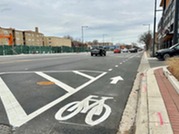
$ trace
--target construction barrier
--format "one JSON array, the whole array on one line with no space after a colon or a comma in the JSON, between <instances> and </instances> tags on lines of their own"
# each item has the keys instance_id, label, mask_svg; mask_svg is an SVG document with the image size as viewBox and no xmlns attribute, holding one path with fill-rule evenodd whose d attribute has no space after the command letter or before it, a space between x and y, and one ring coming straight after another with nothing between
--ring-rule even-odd
<instances>
[{"instance_id":1,"label":"construction barrier","mask_svg":"<svg viewBox=\"0 0 179 134\"><path fill-rule=\"evenodd\" d=\"M32 46L18 45L14 46L0 45L0 55L10 55L27 54L37 54L54 53L63 53L80 52L87 52L90 50L86 47L75 47L59 46L60 47L56 46Z\"/></svg>"}]
</instances>

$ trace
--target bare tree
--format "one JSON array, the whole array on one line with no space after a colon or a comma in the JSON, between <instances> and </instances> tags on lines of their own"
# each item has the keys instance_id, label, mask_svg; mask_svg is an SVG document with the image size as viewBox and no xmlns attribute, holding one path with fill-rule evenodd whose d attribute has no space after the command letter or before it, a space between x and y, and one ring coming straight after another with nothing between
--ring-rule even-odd
<instances>
[{"instance_id":1,"label":"bare tree","mask_svg":"<svg viewBox=\"0 0 179 134\"><path fill-rule=\"evenodd\" d=\"M144 33L139 37L139 41L140 43L144 43L147 51L148 49L149 51L150 46L151 48L152 37L151 32L146 32Z\"/></svg>"},{"instance_id":2,"label":"bare tree","mask_svg":"<svg viewBox=\"0 0 179 134\"><path fill-rule=\"evenodd\" d=\"M70 39L73 41L73 37L69 35L65 35L67 36L63 36L65 37L63 38Z\"/></svg>"}]
</instances>

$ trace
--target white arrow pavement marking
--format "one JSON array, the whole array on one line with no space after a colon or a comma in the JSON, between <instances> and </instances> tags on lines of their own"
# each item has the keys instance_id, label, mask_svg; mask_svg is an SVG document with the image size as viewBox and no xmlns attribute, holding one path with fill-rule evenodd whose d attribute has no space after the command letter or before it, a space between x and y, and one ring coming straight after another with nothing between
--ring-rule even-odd
<instances>
[{"instance_id":1,"label":"white arrow pavement marking","mask_svg":"<svg viewBox=\"0 0 179 134\"><path fill-rule=\"evenodd\" d=\"M113 80L109 83L112 84L117 84L117 83L119 80L123 81L124 80L121 76L117 76L110 79Z\"/></svg>"}]
</instances>

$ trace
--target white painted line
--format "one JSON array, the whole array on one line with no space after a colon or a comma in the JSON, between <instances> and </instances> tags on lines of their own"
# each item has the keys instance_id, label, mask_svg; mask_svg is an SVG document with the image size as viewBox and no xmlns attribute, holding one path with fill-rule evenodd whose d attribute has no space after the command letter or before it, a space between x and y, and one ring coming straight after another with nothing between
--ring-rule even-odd
<instances>
[{"instance_id":1,"label":"white painted line","mask_svg":"<svg viewBox=\"0 0 179 134\"><path fill-rule=\"evenodd\" d=\"M75 73L80 75L89 79L93 79L95 78L91 76L80 72L78 71L72 71Z\"/></svg>"},{"instance_id":2,"label":"white painted line","mask_svg":"<svg viewBox=\"0 0 179 134\"><path fill-rule=\"evenodd\" d=\"M90 84L98 79L107 73L108 72L105 72L100 75L91 80L84 84L76 88L76 90L80 90Z\"/></svg>"},{"instance_id":3,"label":"white painted line","mask_svg":"<svg viewBox=\"0 0 179 134\"><path fill-rule=\"evenodd\" d=\"M15 97L7 86L4 82L0 76L0 97L2 101L8 117L9 121L9 123L13 126L17 126L22 123L22 122L21 118L22 119L26 117L27 117L27 115L24 110Z\"/></svg>"},{"instance_id":4,"label":"white painted line","mask_svg":"<svg viewBox=\"0 0 179 134\"><path fill-rule=\"evenodd\" d=\"M112 71L114 69L108 69L108 71Z\"/></svg>"},{"instance_id":5,"label":"white painted line","mask_svg":"<svg viewBox=\"0 0 179 134\"><path fill-rule=\"evenodd\" d=\"M120 64L123 64L121 61Z\"/></svg>"},{"instance_id":6,"label":"white painted line","mask_svg":"<svg viewBox=\"0 0 179 134\"><path fill-rule=\"evenodd\" d=\"M37 72L35 73L46 79L52 82L53 82L58 86L62 88L68 92L74 92L75 89L72 87L71 87L68 85L52 77L48 75L43 73L44 72Z\"/></svg>"},{"instance_id":7,"label":"white painted line","mask_svg":"<svg viewBox=\"0 0 179 134\"><path fill-rule=\"evenodd\" d=\"M24 74L22 73L26 74L38 72L39 71L18 71L16 72L1 72L0 75L7 74ZM63 73L68 72L72 72L75 70L64 70L60 71L58 70L54 71L56 70L52 70L48 71L42 71L45 73L58 73L65 72ZM84 72L91 72L98 73L102 73L105 71L96 71L92 70L94 71L88 70L79 70L77 71Z\"/></svg>"},{"instance_id":8,"label":"white painted line","mask_svg":"<svg viewBox=\"0 0 179 134\"><path fill-rule=\"evenodd\" d=\"M118 66L119 65L115 65L116 69Z\"/></svg>"},{"instance_id":9,"label":"white painted line","mask_svg":"<svg viewBox=\"0 0 179 134\"><path fill-rule=\"evenodd\" d=\"M27 117L25 121L24 119L24 122L20 125L18 126L20 126L29 121L37 116L41 114L47 110L51 108L62 101L74 94L76 93L85 87L92 83L106 74L108 72L105 72L101 74L88 82L77 88L72 92L70 92L55 100L39 109L32 113L28 115L28 119Z\"/></svg>"}]
</instances>

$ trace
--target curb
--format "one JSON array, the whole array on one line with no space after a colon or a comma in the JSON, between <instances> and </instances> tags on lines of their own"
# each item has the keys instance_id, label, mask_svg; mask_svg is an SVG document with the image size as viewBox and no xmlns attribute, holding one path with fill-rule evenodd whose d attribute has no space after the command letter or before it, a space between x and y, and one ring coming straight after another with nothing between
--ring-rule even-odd
<instances>
[{"instance_id":1,"label":"curb","mask_svg":"<svg viewBox=\"0 0 179 134\"><path fill-rule=\"evenodd\" d=\"M179 82L170 72L167 68L168 67L163 67L163 72L166 77L170 82L173 86L179 95Z\"/></svg>"},{"instance_id":2,"label":"curb","mask_svg":"<svg viewBox=\"0 0 179 134\"><path fill-rule=\"evenodd\" d=\"M143 126L137 126L136 120L138 120L138 116L139 104L140 103L142 102L142 106L144 106L143 103L144 102L145 103L146 101L141 101L141 87L142 77L144 76L144 72L146 72L149 67L150 69L148 61L146 58L147 56L145 52L142 57L141 62L137 71L139 72L137 74L130 94L125 108L123 113L122 118L120 122L119 127L117 134L134 134L137 128L138 129L143 128ZM148 126L145 122L145 128L148 129ZM147 123L148 122L146 118L148 117L145 117L144 117ZM147 113L143 115L145 115L147 116ZM145 100L147 99L143 97ZM145 111L141 111L142 113ZM139 120L143 120L143 118ZM146 109L145 112L147 112Z\"/></svg>"},{"instance_id":3,"label":"curb","mask_svg":"<svg viewBox=\"0 0 179 134\"><path fill-rule=\"evenodd\" d=\"M140 82L140 75L138 72L136 79L135 79L133 87L128 99L125 109L123 113L121 121L119 125L119 129L117 133L118 134L132 134L134 133L136 128L135 127L135 123L137 110L137 106L139 97L139 93L140 87L139 88Z\"/></svg>"}]
</instances>

